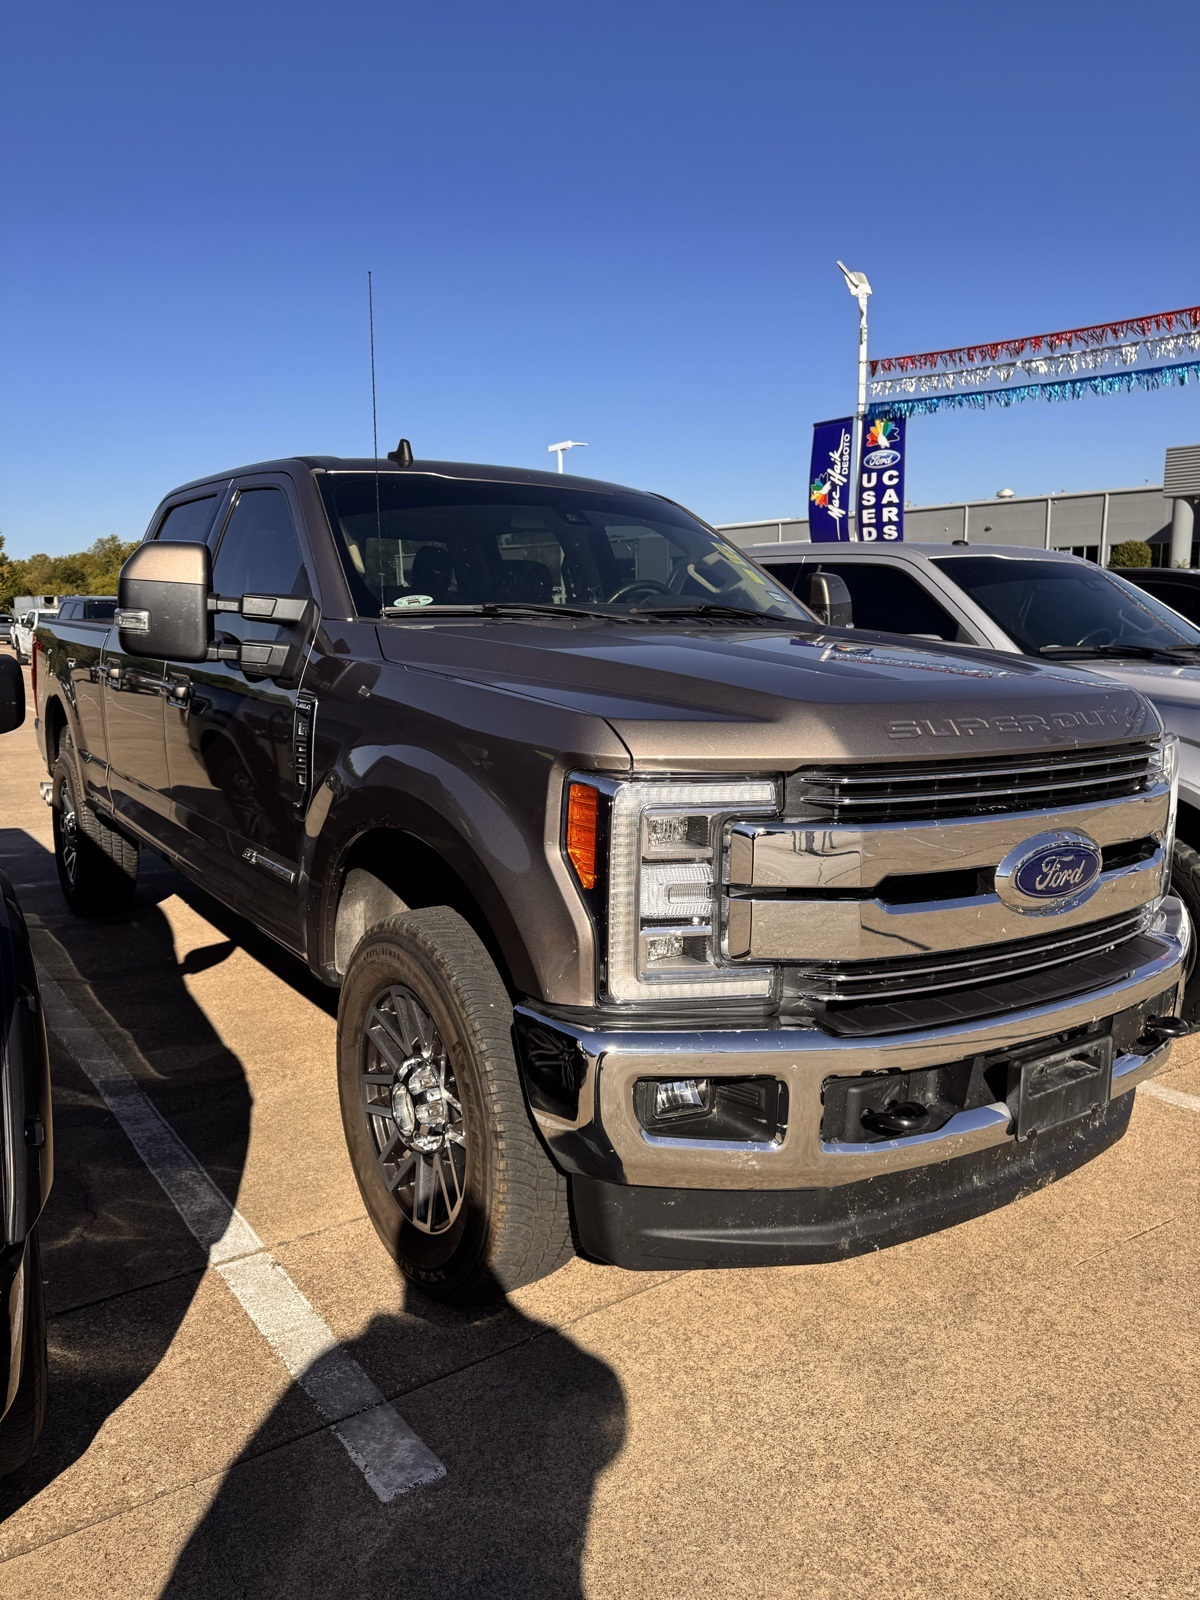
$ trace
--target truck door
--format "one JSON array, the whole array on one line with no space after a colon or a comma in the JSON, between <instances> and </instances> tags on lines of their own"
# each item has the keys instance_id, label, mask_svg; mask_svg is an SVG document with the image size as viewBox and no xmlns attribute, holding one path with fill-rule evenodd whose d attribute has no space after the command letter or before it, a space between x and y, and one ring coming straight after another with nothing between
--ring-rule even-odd
<instances>
[{"instance_id":1,"label":"truck door","mask_svg":"<svg viewBox=\"0 0 1200 1600\"><path fill-rule=\"evenodd\" d=\"M116 628L107 636L101 664L109 790L114 809L138 829L165 843L163 826L169 817L168 774L164 733L165 662L122 653ZM222 485L186 500L169 502L160 514L153 538L203 542L226 487Z\"/></svg>"},{"instance_id":2,"label":"truck door","mask_svg":"<svg viewBox=\"0 0 1200 1600\"><path fill-rule=\"evenodd\" d=\"M295 678L276 681L244 674L234 661L197 664L168 663L165 701L167 750L174 842L194 872L227 902L241 908L293 950L302 948L302 924L298 872L300 822L296 809L294 745L298 685ZM226 599L255 594L309 598L312 593L287 479L271 476L240 483L215 550L213 592ZM309 640L297 637L299 630L219 613L216 642L230 646L245 640L294 643L299 661Z\"/></svg>"}]
</instances>

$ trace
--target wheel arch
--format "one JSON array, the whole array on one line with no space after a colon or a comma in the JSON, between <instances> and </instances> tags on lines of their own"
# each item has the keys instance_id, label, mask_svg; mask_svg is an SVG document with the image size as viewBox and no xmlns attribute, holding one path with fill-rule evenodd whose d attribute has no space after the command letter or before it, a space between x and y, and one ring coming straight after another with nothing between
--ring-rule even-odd
<instances>
[{"instance_id":1,"label":"wheel arch","mask_svg":"<svg viewBox=\"0 0 1200 1600\"><path fill-rule=\"evenodd\" d=\"M45 754L47 770L52 771L59 753L63 734L70 730L70 721L60 694L52 693L47 696L43 715Z\"/></svg>"},{"instance_id":2,"label":"wheel arch","mask_svg":"<svg viewBox=\"0 0 1200 1600\"><path fill-rule=\"evenodd\" d=\"M402 911L446 905L460 914L485 945L511 995L529 991L531 975L530 956L515 924L477 860L459 863L475 869L470 880L442 851L410 829L387 823L362 827L347 839L324 871L324 891L320 898L314 944L314 966L325 982L340 983L355 945L370 928Z\"/></svg>"}]
</instances>

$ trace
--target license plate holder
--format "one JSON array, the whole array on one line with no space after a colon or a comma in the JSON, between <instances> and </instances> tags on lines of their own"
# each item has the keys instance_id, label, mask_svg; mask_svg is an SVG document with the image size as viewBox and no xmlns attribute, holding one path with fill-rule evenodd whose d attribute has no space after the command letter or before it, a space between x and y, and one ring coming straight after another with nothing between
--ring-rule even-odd
<instances>
[{"instance_id":1,"label":"license plate holder","mask_svg":"<svg viewBox=\"0 0 1200 1600\"><path fill-rule=\"evenodd\" d=\"M1110 1100L1114 1046L1112 1036L1105 1035L1022 1063L1016 1091L1016 1136L1018 1141L1088 1115L1106 1106Z\"/></svg>"}]
</instances>

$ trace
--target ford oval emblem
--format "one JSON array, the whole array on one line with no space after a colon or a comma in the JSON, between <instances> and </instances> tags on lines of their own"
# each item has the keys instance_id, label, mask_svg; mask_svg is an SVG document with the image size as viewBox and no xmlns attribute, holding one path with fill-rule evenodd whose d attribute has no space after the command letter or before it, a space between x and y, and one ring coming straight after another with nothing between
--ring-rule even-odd
<instances>
[{"instance_id":1,"label":"ford oval emblem","mask_svg":"<svg viewBox=\"0 0 1200 1600\"><path fill-rule=\"evenodd\" d=\"M873 470L895 466L901 460L899 451L891 449L879 449L866 454L863 459L863 466L869 470Z\"/></svg>"},{"instance_id":2,"label":"ford oval emblem","mask_svg":"<svg viewBox=\"0 0 1200 1600\"><path fill-rule=\"evenodd\" d=\"M1086 900L1098 885L1103 863L1100 847L1083 833L1061 830L1039 835L1022 843L1006 855L996 873L996 890L999 898L1019 911L1054 912L1072 909Z\"/></svg>"}]
</instances>

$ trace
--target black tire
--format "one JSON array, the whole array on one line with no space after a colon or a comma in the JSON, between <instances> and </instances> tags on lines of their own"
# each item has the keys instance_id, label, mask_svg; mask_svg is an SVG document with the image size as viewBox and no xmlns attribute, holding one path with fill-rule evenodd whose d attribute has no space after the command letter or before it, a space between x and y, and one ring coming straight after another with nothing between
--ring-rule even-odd
<instances>
[{"instance_id":1,"label":"black tire","mask_svg":"<svg viewBox=\"0 0 1200 1600\"><path fill-rule=\"evenodd\" d=\"M351 957L341 991L338 1019L338 1079L344 1131L359 1190L378 1235L407 1278L431 1295L457 1303L485 1300L554 1272L572 1253L566 1181L540 1143L524 1101L511 1038L512 1003L482 941L456 912L438 906L390 918L365 934ZM402 1117L407 1119L415 1102L404 1086L423 1061L441 1072L442 1089L431 1088L428 1101L440 1094L442 1122L417 1122L417 1136L449 1130L438 1152L422 1156L409 1145L391 1109L399 1093ZM425 1052L404 1041L413 997L424 1014ZM422 1180L429 1199L424 1228L418 1224Z\"/></svg>"},{"instance_id":2,"label":"black tire","mask_svg":"<svg viewBox=\"0 0 1200 1600\"><path fill-rule=\"evenodd\" d=\"M48 1380L45 1304L38 1238L35 1229L26 1243L24 1274L24 1330L21 1373L17 1391L11 1406L0 1422L0 1476L19 1471L30 1460L44 1421Z\"/></svg>"},{"instance_id":3,"label":"black tire","mask_svg":"<svg viewBox=\"0 0 1200 1600\"><path fill-rule=\"evenodd\" d=\"M138 847L86 804L79 795L71 737L65 733L53 769L52 807L55 860L62 894L73 911L82 916L118 915L130 908L136 888L139 860Z\"/></svg>"},{"instance_id":4,"label":"black tire","mask_svg":"<svg viewBox=\"0 0 1200 1600\"><path fill-rule=\"evenodd\" d=\"M1177 839L1174 846L1170 886L1170 892L1182 900L1191 922L1192 939L1189 957L1191 964L1185 988L1182 1015L1185 1020L1194 1024L1200 1016L1200 963L1197 959L1197 940L1200 936L1200 852Z\"/></svg>"}]
</instances>

